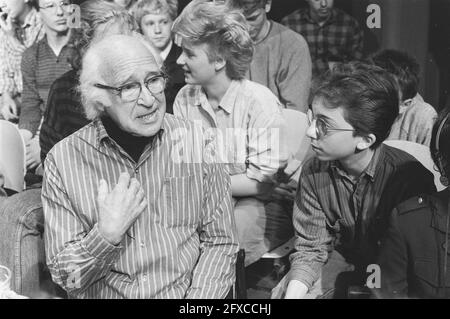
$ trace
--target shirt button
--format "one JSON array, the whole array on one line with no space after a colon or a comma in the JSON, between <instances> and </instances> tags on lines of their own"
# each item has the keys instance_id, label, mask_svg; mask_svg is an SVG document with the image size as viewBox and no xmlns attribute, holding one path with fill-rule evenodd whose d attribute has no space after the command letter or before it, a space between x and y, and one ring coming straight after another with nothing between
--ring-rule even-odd
<instances>
[{"instance_id":1,"label":"shirt button","mask_svg":"<svg viewBox=\"0 0 450 319\"><path fill-rule=\"evenodd\" d=\"M143 280L144 282L147 281L147 275L144 274L143 276Z\"/></svg>"},{"instance_id":2,"label":"shirt button","mask_svg":"<svg viewBox=\"0 0 450 319\"><path fill-rule=\"evenodd\" d=\"M145 243L142 241L140 244L140 245L142 248L145 247Z\"/></svg>"}]
</instances>

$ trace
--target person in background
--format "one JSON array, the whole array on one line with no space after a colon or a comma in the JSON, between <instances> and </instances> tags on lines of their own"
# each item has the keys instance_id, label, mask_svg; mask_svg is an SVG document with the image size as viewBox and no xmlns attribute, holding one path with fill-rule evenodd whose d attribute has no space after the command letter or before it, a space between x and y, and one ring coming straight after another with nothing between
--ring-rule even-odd
<instances>
[{"instance_id":1,"label":"person in background","mask_svg":"<svg viewBox=\"0 0 450 319\"><path fill-rule=\"evenodd\" d=\"M272 0L228 0L228 4L233 8L238 9L243 13L249 26L249 32L255 44L255 52L247 76L250 80L261 84L269 88L278 98L286 108L294 109L306 113L308 106L308 99L310 91L311 81L311 60L308 46L304 38L300 35L277 23L267 18L267 13L271 10Z\"/></svg>"},{"instance_id":2,"label":"person in background","mask_svg":"<svg viewBox=\"0 0 450 319\"><path fill-rule=\"evenodd\" d=\"M166 112L172 114L173 112L173 102L179 90L185 85L184 78L184 74L182 69L176 62L181 53L181 48L173 43L173 39L171 29L174 21L178 14L178 0L139 0L132 8L133 15L138 23L142 32L148 41L158 50L161 57L164 62L164 68L165 72L168 76L168 80L165 91L166 99Z\"/></svg>"},{"instance_id":3,"label":"person in background","mask_svg":"<svg viewBox=\"0 0 450 319\"><path fill-rule=\"evenodd\" d=\"M81 66L81 57L84 52L90 43L95 39L97 40L109 35L118 34L130 35L135 32L139 32L139 27L133 17L125 10L121 7L113 3L102 0L91 0L83 2L80 6L82 35L75 43L76 54L74 54L72 62L73 70L69 71L56 80L51 87L49 93L47 106L43 117L43 121L40 133L41 160L43 164L47 154L54 145L64 138L73 133L90 122L85 116L78 90L79 80L79 70Z\"/></svg>"},{"instance_id":4,"label":"person in background","mask_svg":"<svg viewBox=\"0 0 450 319\"><path fill-rule=\"evenodd\" d=\"M23 79L23 85L22 104L19 119L19 128L26 145L26 164L28 171L36 168L40 163L40 156L39 135L37 134L47 102L48 92L54 80L72 68L70 63L75 52L73 46L73 42L75 33L68 27L68 17L71 12L72 8L70 0L38 0L38 6L40 15L42 19L46 34L44 38L27 49L23 55L21 67Z\"/></svg>"},{"instance_id":5,"label":"person in background","mask_svg":"<svg viewBox=\"0 0 450 319\"><path fill-rule=\"evenodd\" d=\"M37 3L33 0L0 0L0 83L0 118L16 122L18 119L20 108L21 95L23 86L21 68L21 60L24 51L35 43L43 38L46 33L35 7Z\"/></svg>"},{"instance_id":6,"label":"person in background","mask_svg":"<svg viewBox=\"0 0 450 319\"><path fill-rule=\"evenodd\" d=\"M173 29L176 38L183 50L178 62L185 71L186 86L180 90L174 104L174 115L182 118L201 123L205 130L216 136L219 160L227 164L228 172L231 177L231 187L234 200L234 212L240 245L245 251L245 266L255 262L265 253L289 240L293 235L290 206L259 198L272 189L278 169L284 165L287 160L280 145L281 133L285 124L281 114L282 106L274 94L267 88L244 78L252 59L253 43L247 30L244 16L237 10L232 11L225 5L219 2L214 3L206 0L193 0L183 11L174 23Z\"/></svg>"},{"instance_id":7,"label":"person in background","mask_svg":"<svg viewBox=\"0 0 450 319\"><path fill-rule=\"evenodd\" d=\"M430 146L431 136L433 125L437 117L437 113L433 107L424 101L422 97L418 92L420 67L416 60L407 53L395 50L384 50L371 57L370 61L374 64L390 72L397 80L400 90L399 94L401 99L399 113L393 125L388 139L393 140L404 140Z\"/></svg>"},{"instance_id":8,"label":"person in background","mask_svg":"<svg viewBox=\"0 0 450 319\"><path fill-rule=\"evenodd\" d=\"M437 193L429 195L424 193L409 199L395 207L390 217L385 237L381 241L380 253L377 262L380 267L381 275L380 289L373 289L375 297L382 298L450 298L449 269L449 252L450 213L448 181L450 174L450 120L449 109L444 109L433 128L430 147L432 157L441 174L441 181L448 187ZM415 183L421 183L418 179Z\"/></svg>"},{"instance_id":9,"label":"person in background","mask_svg":"<svg viewBox=\"0 0 450 319\"><path fill-rule=\"evenodd\" d=\"M273 290L273 298L346 298L349 287L365 285L367 265L375 263L380 241L386 229L389 212L400 202L418 194L435 192L434 176L412 156L402 151L383 144L398 113L399 102L396 81L388 72L378 67L361 63L350 63L326 74L320 84L314 91L312 108L309 112L310 127L307 132L316 156L304 163L294 205L293 220L296 233L295 252L290 255L291 266L290 271Z\"/></svg>"},{"instance_id":10,"label":"person in background","mask_svg":"<svg viewBox=\"0 0 450 319\"><path fill-rule=\"evenodd\" d=\"M354 60L360 60L363 56L363 32L358 23L354 18L339 9L334 7L334 0L307 0L308 6L300 9L292 13L281 20L282 24L303 36L308 44L313 65L312 71L314 79L320 77L323 73L332 68L336 62L348 62Z\"/></svg>"}]
</instances>

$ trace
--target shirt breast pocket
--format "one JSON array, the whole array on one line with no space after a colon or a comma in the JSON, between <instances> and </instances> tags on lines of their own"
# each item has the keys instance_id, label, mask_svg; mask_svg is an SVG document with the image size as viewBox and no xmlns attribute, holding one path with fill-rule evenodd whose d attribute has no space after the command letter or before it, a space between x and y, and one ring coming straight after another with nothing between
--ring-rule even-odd
<instances>
[{"instance_id":1,"label":"shirt breast pocket","mask_svg":"<svg viewBox=\"0 0 450 319\"><path fill-rule=\"evenodd\" d=\"M196 228L200 222L201 212L201 195L200 184L196 182L195 176L185 176L181 177L166 177L164 180L164 195L165 205L167 209L163 219L168 227L185 227L187 226Z\"/></svg>"}]
</instances>

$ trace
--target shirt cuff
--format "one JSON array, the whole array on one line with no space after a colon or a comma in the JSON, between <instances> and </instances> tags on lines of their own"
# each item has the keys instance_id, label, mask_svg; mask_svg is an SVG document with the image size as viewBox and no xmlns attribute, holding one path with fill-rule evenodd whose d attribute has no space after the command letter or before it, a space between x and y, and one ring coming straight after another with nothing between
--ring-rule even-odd
<instances>
[{"instance_id":1,"label":"shirt cuff","mask_svg":"<svg viewBox=\"0 0 450 319\"><path fill-rule=\"evenodd\" d=\"M313 270L308 267L300 266L302 267L295 267L295 265L292 265L292 266L287 276L288 276L288 282L292 280L296 280L301 282L307 286L308 290L310 290L317 279L313 271Z\"/></svg>"},{"instance_id":2,"label":"shirt cuff","mask_svg":"<svg viewBox=\"0 0 450 319\"><path fill-rule=\"evenodd\" d=\"M108 264L113 262L115 258L122 249L122 245L115 246L110 243L99 233L98 224L95 225L83 240L81 245L89 254L98 259L106 261Z\"/></svg>"}]
</instances>

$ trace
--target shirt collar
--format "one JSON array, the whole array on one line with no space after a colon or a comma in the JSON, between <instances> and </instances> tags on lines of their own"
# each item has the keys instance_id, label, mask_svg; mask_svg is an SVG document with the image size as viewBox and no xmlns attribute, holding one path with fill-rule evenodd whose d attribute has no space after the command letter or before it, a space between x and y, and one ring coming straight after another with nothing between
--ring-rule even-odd
<instances>
[{"instance_id":1,"label":"shirt collar","mask_svg":"<svg viewBox=\"0 0 450 319\"><path fill-rule=\"evenodd\" d=\"M222 109L224 109L227 113L231 114L233 110L238 94L237 94L240 88L241 82L242 81L232 80L232 81L224 96L223 96L219 105Z\"/></svg>"},{"instance_id":2,"label":"shirt collar","mask_svg":"<svg viewBox=\"0 0 450 319\"><path fill-rule=\"evenodd\" d=\"M106 140L111 139L108 134L100 118L96 118L93 122L93 124L96 130L97 134L97 139L96 144L97 142L96 148L98 149L103 141L106 139ZM162 123L161 128L156 135L159 139L153 139L153 141L156 140L162 141L161 140L165 130L167 127L166 118L164 118Z\"/></svg>"},{"instance_id":3,"label":"shirt collar","mask_svg":"<svg viewBox=\"0 0 450 319\"><path fill-rule=\"evenodd\" d=\"M236 80L232 80L230 85L225 94L220 101L219 106L221 108L229 114L231 114L233 110L237 96L237 91L240 89L241 81ZM208 101L205 93L202 87L199 85L196 89L195 97L194 101L194 105L203 107Z\"/></svg>"},{"instance_id":4,"label":"shirt collar","mask_svg":"<svg viewBox=\"0 0 450 319\"><path fill-rule=\"evenodd\" d=\"M171 49L172 49L173 43L171 40L170 42L166 48L162 51L161 50L160 55L163 61L165 61L167 58L169 54Z\"/></svg>"},{"instance_id":5,"label":"shirt collar","mask_svg":"<svg viewBox=\"0 0 450 319\"><path fill-rule=\"evenodd\" d=\"M384 144L382 144L376 148L374 152L374 154L369 164L361 175L362 176L368 176L373 183L375 176L375 175L381 162L381 158L384 154L385 152L385 148ZM339 175L347 175L343 169L339 161L335 159L335 161L330 162L330 167L336 171Z\"/></svg>"}]
</instances>

